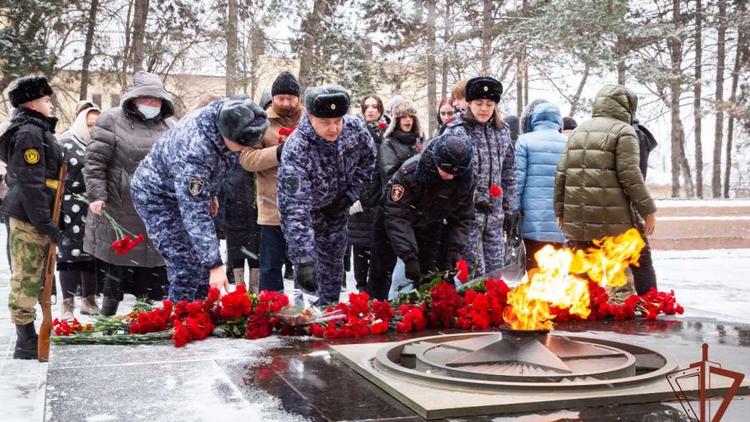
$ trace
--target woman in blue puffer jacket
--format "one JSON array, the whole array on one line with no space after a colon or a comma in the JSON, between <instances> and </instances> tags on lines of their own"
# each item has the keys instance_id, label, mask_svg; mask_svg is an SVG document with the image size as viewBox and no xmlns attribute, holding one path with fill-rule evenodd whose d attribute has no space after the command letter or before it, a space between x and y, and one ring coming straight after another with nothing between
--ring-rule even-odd
<instances>
[{"instance_id":1,"label":"woman in blue puffer jacket","mask_svg":"<svg viewBox=\"0 0 750 422\"><path fill-rule=\"evenodd\" d=\"M522 210L523 218L522 233L526 248L527 270L537 266L534 254L546 245L561 246L565 239L557 223L553 209L553 197L557 164L565 148L568 138L561 133L562 125L561 113L557 106L542 100L538 100L529 104L520 121L520 129L522 133L516 144L515 157L518 188L513 207L515 211Z\"/></svg>"}]
</instances>

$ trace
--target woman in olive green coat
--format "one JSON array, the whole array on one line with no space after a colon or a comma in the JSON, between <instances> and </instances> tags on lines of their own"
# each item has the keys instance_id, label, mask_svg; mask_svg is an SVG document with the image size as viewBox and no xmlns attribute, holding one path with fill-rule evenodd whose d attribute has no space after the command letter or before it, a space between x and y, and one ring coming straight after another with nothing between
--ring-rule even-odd
<instances>
[{"instance_id":1,"label":"woman in olive green coat","mask_svg":"<svg viewBox=\"0 0 750 422\"><path fill-rule=\"evenodd\" d=\"M554 201L554 210L559 223L569 241L586 242L606 236L618 235L634 227L638 228L644 237L652 235L655 225L655 204L646 187L639 166L639 149L638 138L631 124L637 108L637 96L629 90L620 85L606 85L597 93L593 106L593 118L581 124L573 133L557 167Z\"/></svg>"}]
</instances>

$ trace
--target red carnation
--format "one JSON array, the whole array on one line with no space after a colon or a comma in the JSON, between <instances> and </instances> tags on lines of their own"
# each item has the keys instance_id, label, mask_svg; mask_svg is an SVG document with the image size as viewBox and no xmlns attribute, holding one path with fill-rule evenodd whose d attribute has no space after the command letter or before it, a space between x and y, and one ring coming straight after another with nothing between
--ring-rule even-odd
<instances>
[{"instance_id":1,"label":"red carnation","mask_svg":"<svg viewBox=\"0 0 750 422\"><path fill-rule=\"evenodd\" d=\"M464 283L468 280L469 274L469 269L468 264L466 260L462 258L457 261L456 265L457 273L456 277L460 282Z\"/></svg>"},{"instance_id":2,"label":"red carnation","mask_svg":"<svg viewBox=\"0 0 750 422\"><path fill-rule=\"evenodd\" d=\"M491 197L498 197L502 195L503 191L501 187L496 184L492 184L489 189L489 193Z\"/></svg>"},{"instance_id":3,"label":"red carnation","mask_svg":"<svg viewBox=\"0 0 750 422\"><path fill-rule=\"evenodd\" d=\"M387 127L387 125L385 121L381 120L378 123L378 128L381 129L386 129Z\"/></svg>"}]
</instances>

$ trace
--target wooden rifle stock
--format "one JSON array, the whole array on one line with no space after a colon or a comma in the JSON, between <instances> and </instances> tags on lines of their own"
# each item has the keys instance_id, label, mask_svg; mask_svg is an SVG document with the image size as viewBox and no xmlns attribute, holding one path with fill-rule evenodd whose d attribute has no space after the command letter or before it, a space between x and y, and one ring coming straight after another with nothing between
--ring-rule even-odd
<instances>
[{"instance_id":1,"label":"wooden rifle stock","mask_svg":"<svg viewBox=\"0 0 750 422\"><path fill-rule=\"evenodd\" d=\"M45 262L44 283L42 294L40 301L43 317L38 339L38 361L47 363L49 356L51 327L52 323L51 298L51 294L54 282L57 246L50 240ZM51 218L52 222L56 227L59 223L62 203L65 186L65 178L68 165L64 164L60 168L58 174L58 183Z\"/></svg>"}]
</instances>

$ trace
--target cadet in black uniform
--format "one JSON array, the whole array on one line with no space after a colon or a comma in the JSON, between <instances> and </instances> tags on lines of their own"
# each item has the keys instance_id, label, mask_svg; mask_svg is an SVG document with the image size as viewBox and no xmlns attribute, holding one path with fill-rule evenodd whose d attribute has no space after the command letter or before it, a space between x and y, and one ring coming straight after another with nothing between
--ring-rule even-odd
<instances>
[{"instance_id":1,"label":"cadet in black uniform","mask_svg":"<svg viewBox=\"0 0 750 422\"><path fill-rule=\"evenodd\" d=\"M392 269L398 255L405 263L405 275L417 285L422 275L434 270L441 264L452 267L459 258L459 250L465 243L475 215L473 198L475 185L471 164L473 152L471 147L463 138L452 136L441 136L433 141L423 153L409 159L389 181L381 204L383 217L378 219L375 224L384 226L389 241L373 253L379 256L378 263L391 269L391 271L376 271L368 284L368 292L376 299L386 299L390 286ZM436 263L438 237L444 218L448 222L442 247L446 248L447 263Z\"/></svg>"},{"instance_id":2,"label":"cadet in black uniform","mask_svg":"<svg viewBox=\"0 0 750 422\"><path fill-rule=\"evenodd\" d=\"M53 92L44 76L29 76L15 80L11 86L9 96L12 106L18 109L9 127L0 140L0 159L7 164L7 181L9 189L0 209L0 213L8 217L10 229L11 266L13 270L10 282L9 308L12 320L16 326L17 338L14 354L15 359L37 359L37 335L34 325L36 313L35 308L43 283L43 267L50 241L58 243L62 236L58 227L52 222L51 211L58 183L58 171L63 162L62 149L53 135L57 120L53 115L54 109L50 98Z\"/></svg>"}]
</instances>

